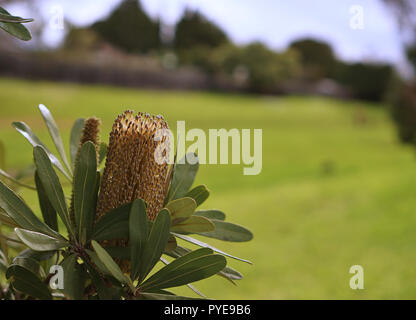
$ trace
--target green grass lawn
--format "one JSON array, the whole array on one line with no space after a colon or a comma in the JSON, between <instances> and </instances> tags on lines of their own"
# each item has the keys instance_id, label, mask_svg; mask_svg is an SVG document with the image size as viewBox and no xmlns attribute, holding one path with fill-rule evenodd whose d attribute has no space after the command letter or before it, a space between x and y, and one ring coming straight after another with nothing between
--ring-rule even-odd
<instances>
[{"instance_id":1,"label":"green grass lawn","mask_svg":"<svg viewBox=\"0 0 416 320\"><path fill-rule=\"evenodd\" d=\"M217 247L254 261L253 266L233 261L229 263L244 273L245 279L235 287L220 278L198 283L197 287L211 298L225 299L333 299L416 298L416 161L414 151L398 143L393 126L386 112L381 107L360 102L343 102L330 99L311 97L262 97L200 93L136 90L105 87L18 81L9 79L0 79L0 137L7 149L7 162L9 171L25 167L32 160L32 147L9 125L13 120L25 121L53 149L37 108L41 102L52 110L66 142L73 122L79 117L97 116L103 120L103 140L106 142L114 117L126 109L164 115L174 130L177 120L185 120L188 128L263 128L263 172L257 176L243 176L243 165L209 165L201 166L197 182L207 184L213 194L203 207L223 209L229 220L249 227L255 233L255 240L247 244L233 244L211 241ZM365 268L365 290L357 291L349 289L350 267L358 264ZM28 190L24 196L33 207L37 207L35 195ZM190 294L186 288L175 292Z\"/></svg>"}]
</instances>

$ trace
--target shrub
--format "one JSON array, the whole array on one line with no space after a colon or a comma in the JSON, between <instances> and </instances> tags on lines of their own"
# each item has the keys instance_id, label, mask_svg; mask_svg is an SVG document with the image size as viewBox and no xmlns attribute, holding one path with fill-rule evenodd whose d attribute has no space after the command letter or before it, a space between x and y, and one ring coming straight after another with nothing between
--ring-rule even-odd
<instances>
[{"instance_id":1,"label":"shrub","mask_svg":"<svg viewBox=\"0 0 416 320\"><path fill-rule=\"evenodd\" d=\"M108 146L99 142L99 120L94 118L76 120L71 133L70 162L65 152L59 131L51 114L44 105L39 107L61 160L48 149L24 122L16 122L12 125L32 144L35 165L34 186L26 185L0 169L0 175L13 184L33 189L37 191L42 219L23 201L11 187L0 180L0 271L6 277L0 276L0 299L20 300L33 299L164 299L190 299L185 297L177 297L166 289L186 285L197 294L204 297L191 283L216 275L220 276L232 282L242 279L242 274L227 266L226 257L248 262L217 249L193 237L193 235L233 242L243 242L252 240L252 233L245 228L225 221L225 214L217 210L197 210L199 206L206 201L210 193L204 184L191 188L199 167L198 163L178 162L170 166L164 162L155 160L155 152L166 138L156 139L158 129L167 128L167 124L161 116L151 116L141 113L135 116L131 110L119 116L114 123ZM65 179L73 185L71 196L65 196L59 176ZM54 272L61 269L63 273L63 286L52 281ZM192 251L181 244L190 243L202 248ZM158 261L165 264L158 272L151 273ZM103 175L98 168L106 157ZM166 149L158 156L166 156ZM177 239L183 241L179 246Z\"/></svg>"},{"instance_id":2,"label":"shrub","mask_svg":"<svg viewBox=\"0 0 416 320\"><path fill-rule=\"evenodd\" d=\"M391 113L397 127L399 137L402 142L412 144L416 144L416 85L405 85L403 84L397 88L393 97L391 101Z\"/></svg>"},{"instance_id":3,"label":"shrub","mask_svg":"<svg viewBox=\"0 0 416 320\"><path fill-rule=\"evenodd\" d=\"M377 101L383 100L395 77L393 69L390 65L382 64L357 63L353 64L350 64L338 63L338 71L335 77L337 81L351 89L355 97L366 100Z\"/></svg>"}]
</instances>

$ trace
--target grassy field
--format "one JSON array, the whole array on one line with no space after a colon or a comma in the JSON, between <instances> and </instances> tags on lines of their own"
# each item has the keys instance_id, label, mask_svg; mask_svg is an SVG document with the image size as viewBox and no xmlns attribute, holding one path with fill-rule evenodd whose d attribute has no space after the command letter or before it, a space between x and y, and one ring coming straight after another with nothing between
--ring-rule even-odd
<instances>
[{"instance_id":1,"label":"grassy field","mask_svg":"<svg viewBox=\"0 0 416 320\"><path fill-rule=\"evenodd\" d=\"M206 165L201 167L197 181L208 185L213 194L203 207L223 209L229 220L249 227L255 234L255 240L247 244L233 244L211 241L218 247L254 261L253 266L233 261L229 263L244 273L246 278L235 287L220 278L200 283L196 286L210 297L221 299L335 299L416 298L416 162L414 150L397 143L394 129L385 111L377 106L356 102L342 102L330 99L302 97L256 97L233 95L138 90L0 79L0 138L7 147L7 163L10 171L24 167L31 162L32 147L10 126L11 121L24 120L37 134L51 145L36 106L41 102L51 109L67 142L72 123L79 117L97 116L103 120L103 141L107 140L109 131L116 115L127 109L164 115L174 130L177 120L185 120L188 128L263 128L263 172L257 176L243 176L243 165ZM356 291L349 288L350 266L363 265L365 273L365 289ZM35 195L29 191L23 195L36 208ZM189 294L186 288L176 291Z\"/></svg>"}]
</instances>

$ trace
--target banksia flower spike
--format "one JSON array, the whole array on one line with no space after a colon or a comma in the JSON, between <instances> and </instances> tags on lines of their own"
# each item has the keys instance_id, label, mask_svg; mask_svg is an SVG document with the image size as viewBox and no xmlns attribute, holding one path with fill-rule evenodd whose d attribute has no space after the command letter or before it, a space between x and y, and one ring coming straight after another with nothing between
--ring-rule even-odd
<instances>
[{"instance_id":1,"label":"banksia flower spike","mask_svg":"<svg viewBox=\"0 0 416 320\"><path fill-rule=\"evenodd\" d=\"M156 160L158 147L166 142L167 136L158 138L159 130L168 129L167 123L162 116L151 116L147 114L139 113L135 116L133 111L126 111L116 119L111 132L106 162L101 185L101 189L98 202L96 220L111 210L119 207L124 204L132 202L139 198L147 202L147 215L150 220L154 220L159 212L163 207L168 177L168 163ZM162 157L168 156L169 150L165 147Z\"/></svg>"},{"instance_id":2,"label":"banksia flower spike","mask_svg":"<svg viewBox=\"0 0 416 320\"><path fill-rule=\"evenodd\" d=\"M97 161L98 163L98 159L100 144L100 130L101 120L97 118L93 117L92 118L88 118L85 122L83 133L81 137L80 143L80 147L84 144L89 141L93 143L96 147L97 155Z\"/></svg>"}]
</instances>

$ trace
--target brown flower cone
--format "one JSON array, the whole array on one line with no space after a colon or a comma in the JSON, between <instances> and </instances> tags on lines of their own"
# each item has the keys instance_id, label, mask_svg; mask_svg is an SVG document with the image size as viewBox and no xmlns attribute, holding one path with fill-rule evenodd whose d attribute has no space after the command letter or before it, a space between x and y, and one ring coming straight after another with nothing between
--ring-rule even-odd
<instances>
[{"instance_id":1,"label":"brown flower cone","mask_svg":"<svg viewBox=\"0 0 416 320\"><path fill-rule=\"evenodd\" d=\"M147 215L150 220L154 220L159 212L163 208L164 200L167 191L168 163L159 164L155 159L155 153L158 147L166 141L166 136L155 142L158 129L168 129L168 125L161 116L151 116L147 114L139 113L135 117L132 111L127 111L116 119L111 132L105 168L104 170L98 202L96 219L99 219L111 210L117 208L126 203L130 203L139 198L143 199L147 204ZM124 272L129 272L130 266L129 261L117 261ZM108 245L128 246L128 241L122 240L103 244Z\"/></svg>"}]
</instances>

